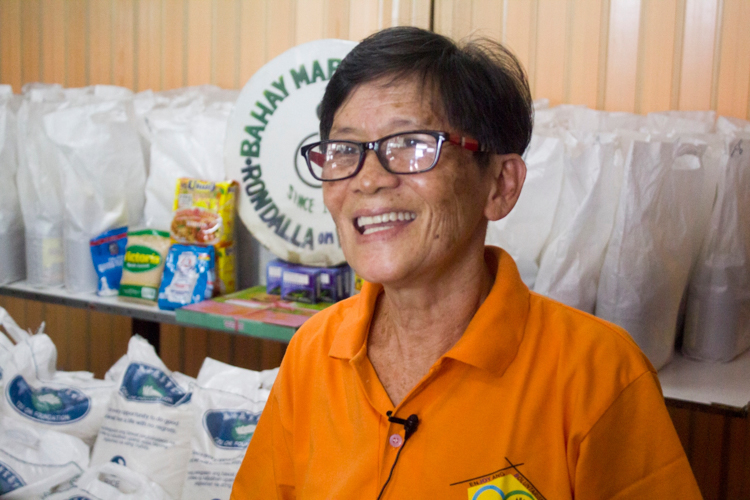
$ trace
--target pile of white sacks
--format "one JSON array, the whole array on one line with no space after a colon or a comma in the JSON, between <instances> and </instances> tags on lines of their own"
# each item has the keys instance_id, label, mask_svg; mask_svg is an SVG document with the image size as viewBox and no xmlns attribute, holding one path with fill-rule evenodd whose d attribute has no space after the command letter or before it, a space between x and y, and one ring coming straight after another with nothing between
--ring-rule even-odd
<instances>
[{"instance_id":1,"label":"pile of white sacks","mask_svg":"<svg viewBox=\"0 0 750 500\"><path fill-rule=\"evenodd\" d=\"M715 116L714 112L669 112L640 115L596 111L576 106L547 107L537 102L534 133L525 157L528 169L526 182L516 208L503 220L490 224L486 242L504 247L517 261L523 279L532 290L625 327L658 369L672 358L677 333L684 331L682 352L699 359L729 361L750 347L750 122Z\"/></svg>"},{"instance_id":2,"label":"pile of white sacks","mask_svg":"<svg viewBox=\"0 0 750 500\"><path fill-rule=\"evenodd\" d=\"M63 286L74 292L95 292L97 281L89 250L89 241L105 231L124 226L168 230L171 221L176 182L179 177L191 177L214 181L224 181L223 145L227 122L239 92L211 86L192 87L156 93L148 90L137 94L122 87L100 85L82 88L65 89L55 84L26 84L21 95L14 95L8 85L0 86L0 285L26 278L34 286Z\"/></svg>"},{"instance_id":3,"label":"pile of white sacks","mask_svg":"<svg viewBox=\"0 0 750 500\"><path fill-rule=\"evenodd\" d=\"M206 358L196 379L169 370L146 341L136 336L130 340L128 351L107 373L104 380L95 379L90 372L56 372L56 349L48 336L41 331L31 335L24 331L0 307L0 323L13 341L0 332L0 487L0 499L93 500L189 500L228 499L233 481L267 399L278 369L259 372L242 369Z\"/></svg>"}]
</instances>

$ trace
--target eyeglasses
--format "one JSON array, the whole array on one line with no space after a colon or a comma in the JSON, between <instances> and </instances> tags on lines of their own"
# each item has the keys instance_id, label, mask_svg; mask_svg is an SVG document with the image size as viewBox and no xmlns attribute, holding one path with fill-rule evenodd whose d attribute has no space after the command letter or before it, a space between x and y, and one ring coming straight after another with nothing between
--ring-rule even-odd
<instances>
[{"instance_id":1,"label":"eyeglasses","mask_svg":"<svg viewBox=\"0 0 750 500\"><path fill-rule=\"evenodd\" d=\"M330 140L313 143L301 148L301 154L305 159L313 178L322 181L333 181L346 179L357 175L363 166L367 150L374 150L381 164L388 172L395 174L414 174L428 171L435 167L440 156L442 145L446 142L460 146L471 151L485 151L476 140L447 132L420 130L393 134L371 142L360 142L340 140Z\"/></svg>"}]
</instances>

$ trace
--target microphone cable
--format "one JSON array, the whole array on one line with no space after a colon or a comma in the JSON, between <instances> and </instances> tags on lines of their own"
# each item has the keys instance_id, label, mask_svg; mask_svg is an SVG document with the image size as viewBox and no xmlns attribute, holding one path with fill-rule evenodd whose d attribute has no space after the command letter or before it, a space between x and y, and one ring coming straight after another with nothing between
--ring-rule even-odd
<instances>
[{"instance_id":1,"label":"microphone cable","mask_svg":"<svg viewBox=\"0 0 750 500\"><path fill-rule=\"evenodd\" d=\"M392 416L392 412L388 410L387 414L389 422L397 423L403 425L404 429L404 440L397 454L387 479L380 491L377 500L380 500L384 492L392 477L395 467L404 448L408 440L416 431L419 424L419 417L415 414L410 415L407 419L402 419Z\"/></svg>"}]
</instances>

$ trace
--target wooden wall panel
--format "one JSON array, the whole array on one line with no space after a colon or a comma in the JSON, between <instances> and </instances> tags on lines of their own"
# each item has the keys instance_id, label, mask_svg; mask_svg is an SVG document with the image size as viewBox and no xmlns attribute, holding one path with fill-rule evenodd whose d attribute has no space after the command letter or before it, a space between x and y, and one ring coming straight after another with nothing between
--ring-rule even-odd
<instances>
[{"instance_id":1,"label":"wooden wall panel","mask_svg":"<svg viewBox=\"0 0 750 500\"><path fill-rule=\"evenodd\" d=\"M87 61L90 46L88 40L87 4L86 0L68 0L65 4L65 39L66 87L82 87L89 84L89 75Z\"/></svg>"},{"instance_id":2,"label":"wooden wall panel","mask_svg":"<svg viewBox=\"0 0 750 500\"><path fill-rule=\"evenodd\" d=\"M746 0L724 0L723 4L721 37L718 57L719 68L716 85L717 93L716 111L720 114L744 118L750 115L750 102L749 98L750 88L750 29L748 29L748 20L750 20L750 3Z\"/></svg>"},{"instance_id":3,"label":"wooden wall panel","mask_svg":"<svg viewBox=\"0 0 750 500\"><path fill-rule=\"evenodd\" d=\"M113 4L110 0L90 2L88 12L88 55L87 62L89 79L88 84L111 84L113 80L113 39L112 35L113 29Z\"/></svg>"},{"instance_id":4,"label":"wooden wall panel","mask_svg":"<svg viewBox=\"0 0 750 500\"><path fill-rule=\"evenodd\" d=\"M49 83L58 83L68 86L66 75L65 4L64 0L43 0L41 16L42 28L42 52L41 56L42 70L42 81Z\"/></svg>"},{"instance_id":5,"label":"wooden wall panel","mask_svg":"<svg viewBox=\"0 0 750 500\"><path fill-rule=\"evenodd\" d=\"M21 65L22 56L21 53L21 0L4 0L0 2L0 83L11 84L15 92L20 92L23 80Z\"/></svg>"}]
</instances>

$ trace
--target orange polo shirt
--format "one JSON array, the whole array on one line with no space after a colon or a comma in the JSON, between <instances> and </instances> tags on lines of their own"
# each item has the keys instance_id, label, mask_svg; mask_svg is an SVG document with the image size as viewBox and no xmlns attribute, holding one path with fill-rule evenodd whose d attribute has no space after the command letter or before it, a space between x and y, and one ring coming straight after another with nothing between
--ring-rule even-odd
<instances>
[{"instance_id":1,"label":"orange polo shirt","mask_svg":"<svg viewBox=\"0 0 750 500\"><path fill-rule=\"evenodd\" d=\"M493 288L462 336L397 406L392 405L367 356L367 334L381 286L366 283L362 293L323 311L307 321L291 341L269 399L235 480L231 499L376 499L390 472L398 451L403 448L383 499L553 500L564 499L701 499L700 493L663 401L655 370L623 329L529 291L522 282L512 258L502 250L488 247L484 257L496 274ZM387 411L402 419L416 413L420 426L404 445L402 424L388 422Z\"/></svg>"}]
</instances>

